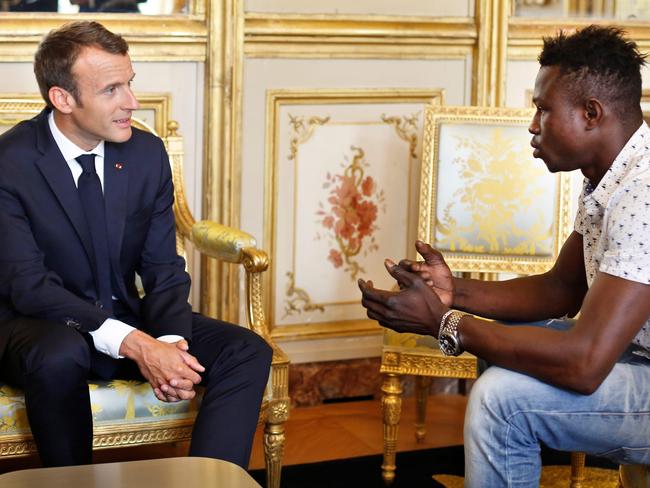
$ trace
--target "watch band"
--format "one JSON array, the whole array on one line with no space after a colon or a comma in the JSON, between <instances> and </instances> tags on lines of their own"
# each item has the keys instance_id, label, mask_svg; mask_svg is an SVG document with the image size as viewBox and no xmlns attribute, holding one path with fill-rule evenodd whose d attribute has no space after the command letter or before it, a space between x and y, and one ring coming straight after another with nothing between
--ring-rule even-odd
<instances>
[{"instance_id":1,"label":"watch band","mask_svg":"<svg viewBox=\"0 0 650 488\"><path fill-rule=\"evenodd\" d=\"M453 309L449 309L448 311L444 313L441 319L439 327L438 335L437 339L441 338L440 337L440 334L443 329L448 318L454 311Z\"/></svg>"},{"instance_id":2,"label":"watch band","mask_svg":"<svg viewBox=\"0 0 650 488\"><path fill-rule=\"evenodd\" d=\"M458 331L458 326L462 318L469 314L455 310L451 310L443 315L439 332L439 345L443 354L450 356L459 356L463 351L460 342Z\"/></svg>"}]
</instances>

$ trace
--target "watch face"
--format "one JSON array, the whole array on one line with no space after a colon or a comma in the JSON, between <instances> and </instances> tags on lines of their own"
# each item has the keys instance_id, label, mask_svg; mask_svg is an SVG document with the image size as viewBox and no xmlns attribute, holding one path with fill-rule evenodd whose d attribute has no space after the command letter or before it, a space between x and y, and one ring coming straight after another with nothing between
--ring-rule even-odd
<instances>
[{"instance_id":1,"label":"watch face","mask_svg":"<svg viewBox=\"0 0 650 488\"><path fill-rule=\"evenodd\" d=\"M455 337L450 334L444 333L439 336L439 342L441 351L446 355L455 355L458 353L459 345Z\"/></svg>"}]
</instances>

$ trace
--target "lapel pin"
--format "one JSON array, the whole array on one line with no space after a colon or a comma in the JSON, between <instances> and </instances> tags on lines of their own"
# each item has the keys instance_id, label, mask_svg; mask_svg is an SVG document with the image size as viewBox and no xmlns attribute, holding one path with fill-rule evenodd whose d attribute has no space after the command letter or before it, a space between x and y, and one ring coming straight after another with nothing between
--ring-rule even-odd
<instances>
[{"instance_id":1,"label":"lapel pin","mask_svg":"<svg viewBox=\"0 0 650 488\"><path fill-rule=\"evenodd\" d=\"M123 164L121 163L115 163L115 168L119 170L121 170L123 168Z\"/></svg>"}]
</instances>

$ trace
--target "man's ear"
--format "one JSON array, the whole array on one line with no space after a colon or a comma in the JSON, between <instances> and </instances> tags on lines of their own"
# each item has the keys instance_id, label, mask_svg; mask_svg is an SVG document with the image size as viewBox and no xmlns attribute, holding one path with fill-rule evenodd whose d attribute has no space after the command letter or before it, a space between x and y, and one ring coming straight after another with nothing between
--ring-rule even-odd
<instances>
[{"instance_id":1,"label":"man's ear","mask_svg":"<svg viewBox=\"0 0 650 488\"><path fill-rule=\"evenodd\" d=\"M49 99L52 105L59 111L65 114L69 114L76 105L76 101L72 95L66 90L58 86L54 86L49 89L48 94Z\"/></svg>"},{"instance_id":2,"label":"man's ear","mask_svg":"<svg viewBox=\"0 0 650 488\"><path fill-rule=\"evenodd\" d=\"M587 125L587 130L593 129L599 126L602 122L604 114L603 104L596 98L590 98L586 100L584 107L584 112L585 118Z\"/></svg>"}]
</instances>

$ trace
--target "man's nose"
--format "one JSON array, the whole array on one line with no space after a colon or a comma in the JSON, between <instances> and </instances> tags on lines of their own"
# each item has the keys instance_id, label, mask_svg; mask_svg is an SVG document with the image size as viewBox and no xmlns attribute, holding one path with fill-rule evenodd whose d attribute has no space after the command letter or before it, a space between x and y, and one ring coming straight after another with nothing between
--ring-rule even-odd
<instances>
[{"instance_id":1,"label":"man's nose","mask_svg":"<svg viewBox=\"0 0 650 488\"><path fill-rule=\"evenodd\" d=\"M126 99L124 109L132 110L136 110L140 107L139 103L132 90L131 87L127 87L126 94Z\"/></svg>"}]
</instances>

